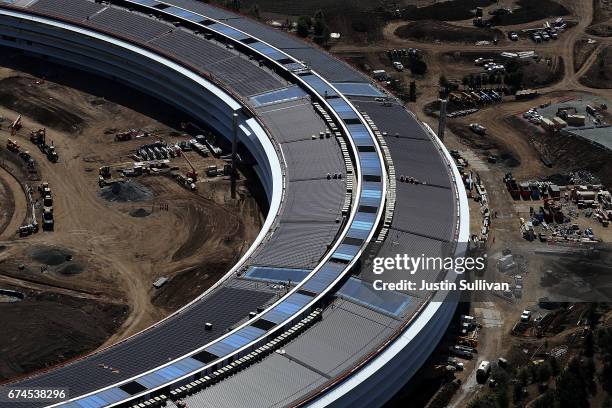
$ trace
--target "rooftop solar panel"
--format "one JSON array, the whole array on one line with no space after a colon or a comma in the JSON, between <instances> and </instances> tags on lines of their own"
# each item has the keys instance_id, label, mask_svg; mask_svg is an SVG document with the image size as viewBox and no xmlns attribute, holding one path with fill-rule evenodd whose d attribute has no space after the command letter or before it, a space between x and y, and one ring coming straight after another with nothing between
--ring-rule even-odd
<instances>
[{"instance_id":1,"label":"rooftop solar panel","mask_svg":"<svg viewBox=\"0 0 612 408\"><path fill-rule=\"evenodd\" d=\"M309 95L304 91L297 85L293 85L286 88L273 91L251 97L250 99L255 107L259 107L277 103L289 101L307 97Z\"/></svg>"},{"instance_id":2,"label":"rooftop solar panel","mask_svg":"<svg viewBox=\"0 0 612 408\"><path fill-rule=\"evenodd\" d=\"M302 281L308 274L311 270L303 269L277 268L254 266L247 271L244 276L251 279L255 279L274 282L286 282L290 281L296 283Z\"/></svg>"},{"instance_id":3,"label":"rooftop solar panel","mask_svg":"<svg viewBox=\"0 0 612 408\"><path fill-rule=\"evenodd\" d=\"M399 317L403 312L411 303L411 297L405 294L393 291L376 291L370 282L366 282L354 277L350 277L347 281L338 291L336 295L373 309L384 314L390 315L394 317Z\"/></svg>"},{"instance_id":4,"label":"rooftop solar panel","mask_svg":"<svg viewBox=\"0 0 612 408\"><path fill-rule=\"evenodd\" d=\"M337 92L326 83L319 77L312 74L308 74L306 75L300 75L300 78L304 81L317 92L320 96L332 96L336 95L337 97Z\"/></svg>"},{"instance_id":5,"label":"rooftop solar panel","mask_svg":"<svg viewBox=\"0 0 612 408\"><path fill-rule=\"evenodd\" d=\"M318 293L322 291L326 288L341 274L344 269L345 265L332 262L328 262L322 266L317 273L302 286L303 289Z\"/></svg>"},{"instance_id":6,"label":"rooftop solar panel","mask_svg":"<svg viewBox=\"0 0 612 408\"><path fill-rule=\"evenodd\" d=\"M131 2L147 6L153 7L159 4L160 4L160 2L156 0L130 0Z\"/></svg>"},{"instance_id":7,"label":"rooftop solar panel","mask_svg":"<svg viewBox=\"0 0 612 408\"><path fill-rule=\"evenodd\" d=\"M202 21L203 17L200 15L187 10L175 7L169 7L164 9L164 11L168 13L188 20L196 23Z\"/></svg>"},{"instance_id":8,"label":"rooftop solar panel","mask_svg":"<svg viewBox=\"0 0 612 408\"><path fill-rule=\"evenodd\" d=\"M66 17L76 20L83 20L101 10L105 7L105 6L84 0L39 0L29 6L30 9L37 12Z\"/></svg>"},{"instance_id":9,"label":"rooftop solar panel","mask_svg":"<svg viewBox=\"0 0 612 408\"><path fill-rule=\"evenodd\" d=\"M350 96L361 96L380 97L387 96L370 83L335 82L331 84L340 92L345 95Z\"/></svg>"},{"instance_id":10,"label":"rooftop solar panel","mask_svg":"<svg viewBox=\"0 0 612 408\"><path fill-rule=\"evenodd\" d=\"M235 40L241 41L249 38L249 36L231 27L218 23L214 23L208 26L208 27L213 30L221 33Z\"/></svg>"}]
</instances>

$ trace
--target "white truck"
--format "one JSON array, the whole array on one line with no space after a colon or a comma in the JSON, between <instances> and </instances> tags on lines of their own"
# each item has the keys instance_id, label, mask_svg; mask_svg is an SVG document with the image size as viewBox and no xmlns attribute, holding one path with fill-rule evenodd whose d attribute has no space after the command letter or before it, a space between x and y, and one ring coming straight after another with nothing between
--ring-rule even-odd
<instances>
[{"instance_id":1,"label":"white truck","mask_svg":"<svg viewBox=\"0 0 612 408\"><path fill-rule=\"evenodd\" d=\"M486 381L490 373L491 369L491 364L489 361L483 360L478 367L476 373L476 378L479 383L484 384Z\"/></svg>"}]
</instances>

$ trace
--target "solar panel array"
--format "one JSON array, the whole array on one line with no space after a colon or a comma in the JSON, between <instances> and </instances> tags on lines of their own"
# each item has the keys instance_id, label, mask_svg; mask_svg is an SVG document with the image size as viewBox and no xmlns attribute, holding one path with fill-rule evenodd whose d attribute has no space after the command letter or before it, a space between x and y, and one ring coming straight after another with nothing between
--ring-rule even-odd
<instances>
[{"instance_id":1,"label":"solar panel array","mask_svg":"<svg viewBox=\"0 0 612 408\"><path fill-rule=\"evenodd\" d=\"M41 13L66 17L78 20L84 20L89 16L103 9L105 6L84 0L74 1L76 0L39 0L30 7L31 10Z\"/></svg>"},{"instance_id":2,"label":"solar panel array","mask_svg":"<svg viewBox=\"0 0 612 408\"><path fill-rule=\"evenodd\" d=\"M163 34L168 32L174 28L171 24L164 23L142 16L132 13L127 13L123 10L110 7L90 18L89 22L92 26L117 33L134 40L144 42L149 41Z\"/></svg>"},{"instance_id":3,"label":"solar panel array","mask_svg":"<svg viewBox=\"0 0 612 408\"><path fill-rule=\"evenodd\" d=\"M284 87L284 83L267 71L258 66L253 62L226 49L215 43L193 33L182 30L176 30L169 34L151 41L151 44L176 57L184 60L210 73L230 88L239 94L245 96L252 95Z\"/></svg>"},{"instance_id":4,"label":"solar panel array","mask_svg":"<svg viewBox=\"0 0 612 408\"><path fill-rule=\"evenodd\" d=\"M18 382L19 386L30 387L52 387L60 384L70 390L71 395L83 394L120 381L167 362L169 358L174 358L194 350L222 334L231 326L247 316L250 312L263 305L274 296L268 292L222 287L206 299L206 303L200 302L181 313L180 318L167 320L144 335L137 336L106 350L36 377ZM213 330L209 331L204 328L206 322L213 323Z\"/></svg>"}]
</instances>

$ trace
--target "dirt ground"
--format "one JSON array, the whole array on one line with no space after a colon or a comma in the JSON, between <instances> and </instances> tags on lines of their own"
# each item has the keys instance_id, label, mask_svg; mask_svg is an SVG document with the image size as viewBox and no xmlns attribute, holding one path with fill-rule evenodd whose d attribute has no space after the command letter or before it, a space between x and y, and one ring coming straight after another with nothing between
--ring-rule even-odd
<instances>
[{"instance_id":1,"label":"dirt ground","mask_svg":"<svg viewBox=\"0 0 612 408\"><path fill-rule=\"evenodd\" d=\"M609 45L602 49L599 49L595 59L596 60L584 74L580 80L581 83L589 87L593 88L612 89L612 45Z\"/></svg>"},{"instance_id":2,"label":"dirt ground","mask_svg":"<svg viewBox=\"0 0 612 408\"><path fill-rule=\"evenodd\" d=\"M27 294L22 302L0 304L2 355L11 356L0 364L0 381L69 359L125 338L145 328L196 297L226 273L248 247L259 231L263 217L258 201L246 186L254 183L241 177L236 201L230 198L228 177L205 178L207 165L224 165L222 160L211 158L205 159L191 152L189 157L200 176L197 192L188 191L167 176L151 176L134 179L131 185L149 193L126 202L105 200L98 185L98 167L131 161L130 156L139 145L162 138L170 143L192 138L181 131L178 124L187 118L163 104L150 104L148 97L101 78L3 51L0 62L0 116L4 118L0 131L0 204L1 247L0 256L0 288L17 288ZM41 181L48 181L53 192L55 229L21 238L16 235L17 228L30 216L23 186L26 182L35 189ZM9 135L8 126L19 114L23 115L23 127L14 138L37 162L40 181L33 180L16 154L4 149ZM59 154L59 163L51 163L29 140L29 131L44 127ZM151 131L152 137L124 142L114 142L114 133L133 128ZM153 288L152 283L164 275L169 282L159 290ZM187 163L178 157L171 162L182 171L188 170ZM39 202L36 209L39 223L41 210ZM41 200L36 190L33 199Z\"/></svg>"},{"instance_id":3,"label":"dirt ground","mask_svg":"<svg viewBox=\"0 0 612 408\"><path fill-rule=\"evenodd\" d=\"M423 41L458 42L474 43L478 41L491 41L502 38L503 34L500 30L490 29L483 29L457 26L447 23L430 20L412 22L398 27L395 33L399 38Z\"/></svg>"}]
</instances>

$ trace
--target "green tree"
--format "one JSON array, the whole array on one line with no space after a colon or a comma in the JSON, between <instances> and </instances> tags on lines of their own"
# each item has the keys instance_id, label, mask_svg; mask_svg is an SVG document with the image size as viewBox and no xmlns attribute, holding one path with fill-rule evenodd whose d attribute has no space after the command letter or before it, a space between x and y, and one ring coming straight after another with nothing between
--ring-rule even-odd
<instances>
[{"instance_id":1,"label":"green tree","mask_svg":"<svg viewBox=\"0 0 612 408\"><path fill-rule=\"evenodd\" d=\"M415 81L411 81L410 84L409 93L410 101L412 102L416 102L417 97L416 88L416 83Z\"/></svg>"},{"instance_id":2,"label":"green tree","mask_svg":"<svg viewBox=\"0 0 612 408\"><path fill-rule=\"evenodd\" d=\"M548 362L544 362L538 367L538 371L537 375L538 381L543 382L547 382L551 375L551 370L550 366Z\"/></svg>"},{"instance_id":3,"label":"green tree","mask_svg":"<svg viewBox=\"0 0 612 408\"><path fill-rule=\"evenodd\" d=\"M513 400L515 404L515 405L522 400L523 396L523 385L519 382L515 382L513 388Z\"/></svg>"},{"instance_id":4,"label":"green tree","mask_svg":"<svg viewBox=\"0 0 612 408\"><path fill-rule=\"evenodd\" d=\"M314 24L313 28L315 41L320 44L324 44L329 40L330 31L325 21L325 17L322 10L318 10L315 14L314 19Z\"/></svg>"},{"instance_id":5,"label":"green tree","mask_svg":"<svg viewBox=\"0 0 612 408\"><path fill-rule=\"evenodd\" d=\"M553 392L549 390L547 390L540 398L536 399L533 403L533 408L550 408L554 406L555 396Z\"/></svg>"},{"instance_id":6,"label":"green tree","mask_svg":"<svg viewBox=\"0 0 612 408\"><path fill-rule=\"evenodd\" d=\"M261 18L260 8L259 8L258 4L254 4L252 8L251 7L251 12L250 14L258 20L262 19Z\"/></svg>"},{"instance_id":7,"label":"green tree","mask_svg":"<svg viewBox=\"0 0 612 408\"><path fill-rule=\"evenodd\" d=\"M522 387L528 385L529 379L529 372L528 368L524 367L519 370L517 377Z\"/></svg>"},{"instance_id":8,"label":"green tree","mask_svg":"<svg viewBox=\"0 0 612 408\"><path fill-rule=\"evenodd\" d=\"M439 85L442 87L446 87L448 83L448 81L445 75L441 74L439 77Z\"/></svg>"},{"instance_id":9,"label":"green tree","mask_svg":"<svg viewBox=\"0 0 612 408\"><path fill-rule=\"evenodd\" d=\"M553 357L548 360L551 371L553 376L557 376L559 374L560 370L559 364L555 357Z\"/></svg>"},{"instance_id":10,"label":"green tree","mask_svg":"<svg viewBox=\"0 0 612 408\"><path fill-rule=\"evenodd\" d=\"M225 3L225 7L236 11L240 11L241 5L240 0L227 0Z\"/></svg>"},{"instance_id":11,"label":"green tree","mask_svg":"<svg viewBox=\"0 0 612 408\"><path fill-rule=\"evenodd\" d=\"M500 387L496 394L495 398L497 407L500 408L508 408L510 404L507 388L506 386L500 386Z\"/></svg>"},{"instance_id":12,"label":"green tree","mask_svg":"<svg viewBox=\"0 0 612 408\"><path fill-rule=\"evenodd\" d=\"M604 361L602 369L599 375L599 380L602 387L608 394L612 394L612 362L608 360Z\"/></svg>"},{"instance_id":13,"label":"green tree","mask_svg":"<svg viewBox=\"0 0 612 408\"><path fill-rule=\"evenodd\" d=\"M578 359L575 358L570 361L567 368L556 378L556 391L555 396L560 408L587 408L590 407L586 381L583 376L583 370Z\"/></svg>"},{"instance_id":14,"label":"green tree","mask_svg":"<svg viewBox=\"0 0 612 408\"><path fill-rule=\"evenodd\" d=\"M308 36L312 23L310 17L306 16L299 16L297 22L297 33L299 36L304 38Z\"/></svg>"}]
</instances>

